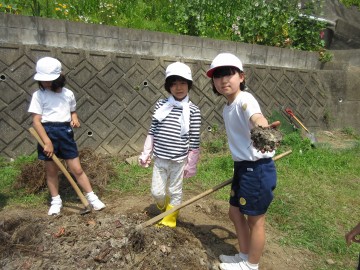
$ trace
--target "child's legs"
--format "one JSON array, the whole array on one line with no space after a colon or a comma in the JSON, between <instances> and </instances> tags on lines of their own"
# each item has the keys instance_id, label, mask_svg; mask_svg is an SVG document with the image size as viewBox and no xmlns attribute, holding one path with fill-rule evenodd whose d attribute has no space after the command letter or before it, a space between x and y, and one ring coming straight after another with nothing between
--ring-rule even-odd
<instances>
[{"instance_id":1,"label":"child's legs","mask_svg":"<svg viewBox=\"0 0 360 270\"><path fill-rule=\"evenodd\" d=\"M87 176L83 170L80 163L79 157L78 157L71 159L67 159L66 162L70 170L75 177L77 181L83 190L87 193L91 192L92 190L92 188L89 180Z\"/></svg>"},{"instance_id":2,"label":"child's legs","mask_svg":"<svg viewBox=\"0 0 360 270\"><path fill-rule=\"evenodd\" d=\"M184 161L179 162L175 161L171 161L170 163L169 170L169 186L170 204L174 206L176 205L180 205L182 200L182 193L183 179L184 169L186 162Z\"/></svg>"},{"instance_id":3,"label":"child's legs","mask_svg":"<svg viewBox=\"0 0 360 270\"><path fill-rule=\"evenodd\" d=\"M249 253L250 241L250 233L249 228L246 217L239 211L239 208L234 206L230 205L229 212L229 217L232 222L233 222L235 229L237 237L240 250L241 253L247 254Z\"/></svg>"},{"instance_id":4,"label":"child's legs","mask_svg":"<svg viewBox=\"0 0 360 270\"><path fill-rule=\"evenodd\" d=\"M248 216L248 223L250 230L250 243L248 257L248 261L251 263L258 264L262 255L263 250L265 245L265 214L257 216Z\"/></svg>"},{"instance_id":5,"label":"child's legs","mask_svg":"<svg viewBox=\"0 0 360 270\"><path fill-rule=\"evenodd\" d=\"M151 191L152 195L154 198L159 207L163 207L165 203L166 190L166 186L168 175L167 169L169 163L165 160L157 158L155 158L154 162L152 180Z\"/></svg>"},{"instance_id":6,"label":"child's legs","mask_svg":"<svg viewBox=\"0 0 360 270\"><path fill-rule=\"evenodd\" d=\"M57 165L52 161L45 161L45 165L46 177L47 185L49 189L50 193L52 197L57 197L55 196L59 195L59 186L58 173L59 169Z\"/></svg>"}]
</instances>

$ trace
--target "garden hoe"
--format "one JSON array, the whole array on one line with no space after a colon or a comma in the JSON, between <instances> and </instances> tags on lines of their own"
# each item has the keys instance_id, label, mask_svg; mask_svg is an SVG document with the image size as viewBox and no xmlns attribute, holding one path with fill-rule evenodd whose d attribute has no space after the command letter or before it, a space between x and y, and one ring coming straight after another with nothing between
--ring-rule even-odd
<instances>
[{"instance_id":1,"label":"garden hoe","mask_svg":"<svg viewBox=\"0 0 360 270\"><path fill-rule=\"evenodd\" d=\"M92 209L91 206L80 189L79 188L74 180L70 174L55 154L52 154L52 159L66 177L67 179L70 183L80 199L85 208L80 211L80 214L83 215L91 212ZM33 135L40 145L44 148L44 144L42 140L35 129L33 127L29 128L29 130L32 135Z\"/></svg>"},{"instance_id":2,"label":"garden hoe","mask_svg":"<svg viewBox=\"0 0 360 270\"><path fill-rule=\"evenodd\" d=\"M309 131L299 119L295 116L293 112L290 108L286 108L285 110L290 116L291 117L296 120L296 121L306 132L307 137L310 139L312 145L314 146L314 145L317 141L314 134Z\"/></svg>"},{"instance_id":3,"label":"garden hoe","mask_svg":"<svg viewBox=\"0 0 360 270\"><path fill-rule=\"evenodd\" d=\"M138 231L142 229L155 223L163 218L168 215L190 204L224 187L232 183L232 178L200 194L192 198L177 206L175 206L171 209L160 214L141 224L138 225L134 228ZM292 151L293 150L289 150L285 152L274 157L273 160L275 161L291 153Z\"/></svg>"}]
</instances>

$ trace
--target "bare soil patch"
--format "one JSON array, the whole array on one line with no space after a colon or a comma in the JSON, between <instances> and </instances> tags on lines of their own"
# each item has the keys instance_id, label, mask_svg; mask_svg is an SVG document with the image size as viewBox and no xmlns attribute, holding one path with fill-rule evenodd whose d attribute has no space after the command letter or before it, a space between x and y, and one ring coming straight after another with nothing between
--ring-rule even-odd
<instances>
[{"instance_id":1,"label":"bare soil patch","mask_svg":"<svg viewBox=\"0 0 360 270\"><path fill-rule=\"evenodd\" d=\"M108 206L103 211L90 213L83 216L79 215L79 211L82 207L81 203L74 194L67 197L64 201L64 207L60 216L54 217L47 216L48 202L36 209L4 207L0 212L0 269L125 269L140 269L144 270L161 269L180 269L185 270L218 269L218 255L223 254L233 254L239 251L234 229L227 215L228 203L214 199L212 195L206 197L180 210L177 228L171 229L166 227L160 228L149 226L136 232L135 227L160 213L153 203L150 193L145 195L132 195L106 191L106 187L100 194L101 198ZM281 240L284 236L275 228L267 225L267 241L260 265L260 270L296 270L311 269L317 259L315 255L308 251L281 245ZM317 132L317 140L322 143L328 143L336 147L341 143L347 142L343 134L331 132L322 134ZM184 202L198 194L188 191L184 191ZM63 187L62 191L68 193L74 192L68 187ZM98 186L106 186L102 181ZM99 159L92 159L100 164ZM40 185L35 182L36 188ZM90 158L87 163L91 162Z\"/></svg>"},{"instance_id":2,"label":"bare soil patch","mask_svg":"<svg viewBox=\"0 0 360 270\"><path fill-rule=\"evenodd\" d=\"M82 206L80 202L66 202L61 216L53 217L47 216L48 206L44 204L40 209L9 209L1 211L0 224L0 240L3 244L0 248L0 269L6 269L185 269L218 269L218 256L223 253L230 254L237 252L238 245L233 227L227 215L228 203L207 197L202 199L180 210L178 225L175 229L164 227L149 226L138 231L133 230L136 226L155 216L159 213L150 196L132 196L112 193L102 196L108 207L100 212L95 212L82 216L77 213ZM308 251L298 250L280 246L278 242L281 236L274 228L267 227L268 241L261 264L261 270L310 269L312 255ZM185 199L190 199L192 194L187 194Z\"/></svg>"}]
</instances>

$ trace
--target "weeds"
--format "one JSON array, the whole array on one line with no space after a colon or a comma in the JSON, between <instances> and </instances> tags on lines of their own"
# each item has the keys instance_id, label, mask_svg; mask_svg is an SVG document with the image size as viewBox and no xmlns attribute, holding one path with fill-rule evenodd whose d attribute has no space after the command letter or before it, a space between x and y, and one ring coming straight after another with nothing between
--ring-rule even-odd
<instances>
[{"instance_id":1,"label":"weeds","mask_svg":"<svg viewBox=\"0 0 360 270\"><path fill-rule=\"evenodd\" d=\"M302 50L315 51L322 50L325 46L323 31L326 27L324 23L314 19L310 14L317 14L321 6L310 1L303 5L299 5L298 1L292 0L286 2L282 0L232 1L221 0L217 1L209 0L155 0L149 5L147 1L141 0L127 1L105 0L82 0L78 1L64 0L57 1L41 0L1 0L0 7L1 12L63 19L88 23L112 25L123 27L134 28L196 36L205 37L271 46L293 48ZM327 61L331 60L329 53L324 53L320 61Z\"/></svg>"}]
</instances>

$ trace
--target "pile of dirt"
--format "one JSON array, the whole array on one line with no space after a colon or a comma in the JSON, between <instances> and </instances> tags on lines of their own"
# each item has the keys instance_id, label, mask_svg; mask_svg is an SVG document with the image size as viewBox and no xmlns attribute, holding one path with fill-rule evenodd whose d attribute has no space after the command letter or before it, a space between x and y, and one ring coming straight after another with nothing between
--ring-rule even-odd
<instances>
[{"instance_id":1,"label":"pile of dirt","mask_svg":"<svg viewBox=\"0 0 360 270\"><path fill-rule=\"evenodd\" d=\"M180 269L185 270L218 269L218 256L223 253L230 254L237 252L237 241L233 227L227 216L228 202L220 202L209 197L180 210L180 216L176 228L149 226L137 231L135 227L160 213L153 203L151 196L127 196L107 193L103 198L107 206L103 211L95 212L85 215L79 215L78 210L82 207L80 203L66 202L62 211L62 215L54 217L46 215L48 206L44 205L37 209L9 209L1 212L0 223L0 240L2 244L0 248L0 269L138 269L147 270L160 269ZM280 236L274 229L268 227L269 241L266 248L260 270L308 269L312 256L306 251L296 250L280 247L277 243Z\"/></svg>"}]
</instances>

